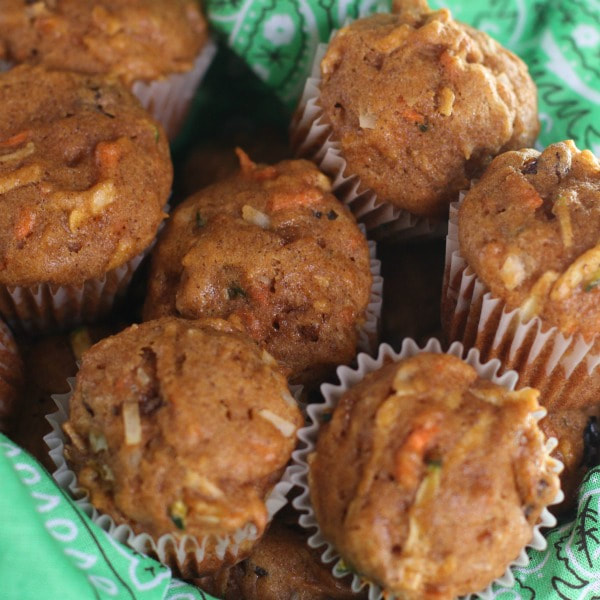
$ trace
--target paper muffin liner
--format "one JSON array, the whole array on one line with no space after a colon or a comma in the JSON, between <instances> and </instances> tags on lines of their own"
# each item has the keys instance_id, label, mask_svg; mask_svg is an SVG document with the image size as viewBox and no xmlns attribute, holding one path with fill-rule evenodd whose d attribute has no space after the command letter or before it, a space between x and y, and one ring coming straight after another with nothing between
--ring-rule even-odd
<instances>
[{"instance_id":1,"label":"paper muffin liner","mask_svg":"<svg viewBox=\"0 0 600 600\"><path fill-rule=\"evenodd\" d=\"M116 300L126 292L135 272L145 258L152 250L165 224L164 219L159 225L155 236L146 249L119 267L107 272L103 277L86 280L83 284L70 286L42 283L31 286L7 286L0 284L0 315L17 331L24 331L31 334L46 333L71 329L80 324L93 322L110 312ZM168 201L163 208L164 213L170 214L171 206Z\"/></svg>"},{"instance_id":2,"label":"paper muffin liner","mask_svg":"<svg viewBox=\"0 0 600 600\"><path fill-rule=\"evenodd\" d=\"M366 309L365 322L358 330L358 342L357 347L359 352L373 353L377 347L379 342L379 330L383 301L382 297L383 293L383 278L381 275L381 261L376 258L376 244L373 240L368 240L368 244L370 261L370 270L373 279L369 301ZM361 231L365 233L364 226L359 224Z\"/></svg>"},{"instance_id":3,"label":"paper muffin liner","mask_svg":"<svg viewBox=\"0 0 600 600\"><path fill-rule=\"evenodd\" d=\"M163 79L150 81L135 81L132 86L131 91L138 98L142 105L157 120L163 125L168 137L172 141L178 133L184 121L193 98L197 87L208 69L217 51L217 47L214 41L209 39L195 60L192 69L183 73L172 74Z\"/></svg>"},{"instance_id":4,"label":"paper muffin liner","mask_svg":"<svg viewBox=\"0 0 600 600\"><path fill-rule=\"evenodd\" d=\"M43 438L49 448L49 454L56 467L52 475L59 487L70 494L76 504L100 527L112 538L136 551L155 558L172 569L174 575L184 578L200 577L206 571L234 564L247 556L260 537L259 533L255 525L250 523L229 535L223 536L210 535L200 538L188 535L176 536L167 533L157 539L145 533L136 534L128 524L117 525L110 515L99 513L90 502L87 492L78 485L76 474L68 467L63 453L65 437L61 426L69 419L69 404L75 384L75 378L68 378L71 392L52 396L58 410L46 417L53 430ZM287 502L286 495L293 486L285 474L265 498L269 523L273 517Z\"/></svg>"},{"instance_id":5,"label":"paper muffin liner","mask_svg":"<svg viewBox=\"0 0 600 600\"><path fill-rule=\"evenodd\" d=\"M12 286L0 285L0 313L13 328L31 333L40 333L68 329L85 322L93 322L110 311L117 297L125 292L137 268L148 251L146 250L124 264L110 271L100 278L90 279L79 285L56 285L48 283L42 283L31 286Z\"/></svg>"},{"instance_id":6,"label":"paper muffin liner","mask_svg":"<svg viewBox=\"0 0 600 600\"><path fill-rule=\"evenodd\" d=\"M368 374L380 368L391 360L396 362L423 352L442 354L443 350L438 340L431 338L422 349L411 339L406 338L403 343L400 352L396 353L388 344L381 344L376 359L364 353L358 356L358 365L356 369L343 366L337 369L339 384L325 384L320 388L325 400L323 404L313 404L308 407L309 424L297 432L301 447L292 454L293 463L287 470L286 477L303 491L291 502L302 514L298 520L302 527L316 531L307 541L311 548L325 547L322 556L323 563L333 563L332 571L335 576L341 578L347 576L349 572L343 560L332 545L322 535L311 503L308 484L308 457L315 449L318 432L324 413L331 413L345 391L360 381ZM537 524L534 527L531 541L521 551L518 557L510 562L504 574L482 590L463 597L491 600L497 596L492 587L496 584L508 588L514 585L513 567L524 567L530 562L525 548L545 550L547 543L540 531L541 527L553 527L557 519L544 507ZM483 363L476 348L465 353L463 345L455 341L445 353L462 359L476 369L479 376L513 391L519 379L516 372L509 370L501 373L501 362L496 359ZM376 584L353 572L352 589L355 593L368 586L368 600L393 600L393 596L388 595ZM545 443L546 459L551 470L557 474L562 470L563 464L549 455L557 444L556 438L548 438ZM547 412L543 408L531 414L537 422L544 417ZM563 499L563 492L559 491L551 504L559 504Z\"/></svg>"},{"instance_id":7,"label":"paper muffin liner","mask_svg":"<svg viewBox=\"0 0 600 600\"><path fill-rule=\"evenodd\" d=\"M360 222L364 223L368 236L378 240L396 241L417 238L442 238L446 233L447 221L443 220L416 216L387 202L379 200L375 192L363 185L359 176L345 173L347 164L342 155L341 145L332 139L332 127L325 121L322 108L318 104L320 93L320 64L328 45L319 43L313 63L311 76L307 79L291 129L291 137L295 155L312 159L332 180L333 191L340 200L347 204Z\"/></svg>"},{"instance_id":8,"label":"paper muffin liner","mask_svg":"<svg viewBox=\"0 0 600 600\"><path fill-rule=\"evenodd\" d=\"M580 335L565 336L555 327L547 327L538 316L525 320L519 309L509 310L504 302L490 293L485 285L474 273L460 253L458 238L458 208L465 193L461 193L459 201L451 205L448 232L446 243L446 257L442 298L442 324L448 341L460 340L466 347L476 347L484 360L499 358L506 369L513 369L518 372L520 385L538 388L543 405L551 410L555 407L560 409L569 408L573 399L591 397L600 395L600 370L595 369L600 363L598 348L598 338L587 343Z\"/></svg>"}]
</instances>

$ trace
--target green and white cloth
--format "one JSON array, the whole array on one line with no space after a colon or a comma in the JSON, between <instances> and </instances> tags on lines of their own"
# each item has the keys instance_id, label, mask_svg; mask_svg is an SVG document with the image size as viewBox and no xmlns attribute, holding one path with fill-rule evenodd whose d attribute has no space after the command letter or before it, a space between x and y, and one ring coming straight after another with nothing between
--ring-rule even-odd
<instances>
[{"instance_id":1,"label":"green and white cloth","mask_svg":"<svg viewBox=\"0 0 600 600\"><path fill-rule=\"evenodd\" d=\"M588 148L600 157L600 0L429 0L432 8L449 7L457 19L483 30L524 59L539 89L539 107L542 126L539 139L541 146L566 139L573 139L581 149ZM391 0L206 0L205 5L212 27L233 50L246 61L258 76L266 82L289 108L294 108L310 69L314 52L318 43L328 41L332 29L341 27L347 20L372 13L390 10Z\"/></svg>"},{"instance_id":2,"label":"green and white cloth","mask_svg":"<svg viewBox=\"0 0 600 600\"><path fill-rule=\"evenodd\" d=\"M112 539L72 502L68 495L57 486L51 477L38 462L0 433L0 599L5 600L98 600L102 599L157 600L212 600L211 596L192 586L172 579L170 569L151 559L129 549Z\"/></svg>"}]
</instances>

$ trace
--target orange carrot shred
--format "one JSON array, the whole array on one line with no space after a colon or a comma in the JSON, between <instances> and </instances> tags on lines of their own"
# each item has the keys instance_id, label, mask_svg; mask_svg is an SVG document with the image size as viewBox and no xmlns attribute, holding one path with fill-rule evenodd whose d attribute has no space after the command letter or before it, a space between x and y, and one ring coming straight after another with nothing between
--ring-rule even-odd
<instances>
[{"instance_id":1,"label":"orange carrot shred","mask_svg":"<svg viewBox=\"0 0 600 600\"><path fill-rule=\"evenodd\" d=\"M240 147L236 147L235 152L238 157L242 173L246 175L250 174L254 171L256 167L256 163L251 160L247 153L243 151Z\"/></svg>"},{"instance_id":2,"label":"orange carrot shred","mask_svg":"<svg viewBox=\"0 0 600 600\"><path fill-rule=\"evenodd\" d=\"M99 142L95 149L95 153L96 159L100 167L110 170L114 169L118 165L121 155L121 149L118 142Z\"/></svg>"},{"instance_id":3,"label":"orange carrot shred","mask_svg":"<svg viewBox=\"0 0 600 600\"><path fill-rule=\"evenodd\" d=\"M418 124L424 124L426 119L422 114L413 109L409 108L404 110L401 114L402 117Z\"/></svg>"},{"instance_id":4,"label":"orange carrot shred","mask_svg":"<svg viewBox=\"0 0 600 600\"><path fill-rule=\"evenodd\" d=\"M30 210L22 210L15 224L14 230L15 238L19 241L24 239L32 233L35 223L36 217L34 212Z\"/></svg>"},{"instance_id":5,"label":"orange carrot shred","mask_svg":"<svg viewBox=\"0 0 600 600\"><path fill-rule=\"evenodd\" d=\"M31 130L24 130L20 132L3 141L0 142L0 148L8 148L20 145L28 141L31 135Z\"/></svg>"}]
</instances>

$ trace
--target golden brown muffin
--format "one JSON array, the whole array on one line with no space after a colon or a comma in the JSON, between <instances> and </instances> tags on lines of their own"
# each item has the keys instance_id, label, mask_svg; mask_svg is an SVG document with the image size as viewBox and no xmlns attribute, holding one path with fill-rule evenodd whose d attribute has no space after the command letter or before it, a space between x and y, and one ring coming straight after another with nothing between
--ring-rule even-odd
<instances>
[{"instance_id":1,"label":"golden brown muffin","mask_svg":"<svg viewBox=\"0 0 600 600\"><path fill-rule=\"evenodd\" d=\"M24 376L24 369L19 350L10 330L4 322L0 320L0 432L9 434L13 432L17 419L18 412L23 400Z\"/></svg>"},{"instance_id":2,"label":"golden brown muffin","mask_svg":"<svg viewBox=\"0 0 600 600\"><path fill-rule=\"evenodd\" d=\"M416 215L432 216L445 214L449 204L472 177L482 170L492 157L505 150L521 148L535 142L539 127L537 117L537 92L524 63L485 34L453 20L448 9L418 12L414 7L399 14L381 14L358 20L343 29L333 38L321 63L321 88L318 102L347 163L346 175L358 175L364 187L372 189L380 201L389 202Z\"/></svg>"},{"instance_id":3,"label":"golden brown muffin","mask_svg":"<svg viewBox=\"0 0 600 600\"><path fill-rule=\"evenodd\" d=\"M162 210L169 193L172 175L168 144L161 128L120 85L98 76L86 76L22 65L0 75L0 197L3 209L0 213L0 283L11 286L44 283L75 285L103 275L138 255L151 243L164 216Z\"/></svg>"},{"instance_id":4,"label":"golden brown muffin","mask_svg":"<svg viewBox=\"0 0 600 600\"><path fill-rule=\"evenodd\" d=\"M246 331L284 365L294 383L313 384L320 381L339 364L350 362L356 353L358 329L364 322L372 280L367 243L349 211L330 192L330 181L308 161L284 161L273 166L256 166L240 151L242 169L237 175L206 188L188 199L175 210L154 251L148 294L144 308L144 318L149 319L168 314L186 318L215 317L228 319Z\"/></svg>"},{"instance_id":5,"label":"golden brown muffin","mask_svg":"<svg viewBox=\"0 0 600 600\"><path fill-rule=\"evenodd\" d=\"M521 307L525 319L538 315L548 326L556 326L566 335L578 333L589 341L600 333L600 164L589 150L579 151L571 140L550 145L541 153L533 149L507 153L495 159L482 177L466 195L459 212L459 236L461 253L478 276L496 297L501 298L510 309Z\"/></svg>"},{"instance_id":6,"label":"golden brown muffin","mask_svg":"<svg viewBox=\"0 0 600 600\"><path fill-rule=\"evenodd\" d=\"M229 535L252 523L260 535L264 531L268 518L265 498L278 481L294 447L296 430L303 419L281 373L273 365L273 359L260 351L251 340L222 321L187 321L170 317L134 326L102 341L84 353L64 431L69 438L65 445L65 456L78 477L78 484L89 492L91 501L100 512L109 514L118 523L128 523L136 533L145 532L156 538L168 533L178 538L185 534L199 538ZM219 567L231 556L222 557L209 543L201 566L203 573Z\"/></svg>"},{"instance_id":7,"label":"golden brown muffin","mask_svg":"<svg viewBox=\"0 0 600 600\"><path fill-rule=\"evenodd\" d=\"M198 52L207 40L207 27L196 0L0 0L0 57L17 63L26 62L42 63L52 68L65 69L91 74L110 74L118 77L128 86L137 80L156 80L169 74L189 71Z\"/></svg>"},{"instance_id":8,"label":"golden brown muffin","mask_svg":"<svg viewBox=\"0 0 600 600\"><path fill-rule=\"evenodd\" d=\"M586 150L580 152L570 140L551 145L541 153L533 149L505 153L494 160L481 179L467 194L459 210L458 232L461 254L491 294L504 302L507 310L519 308L519 318L524 322L539 316L544 333L555 325L565 336L580 335L592 346L591 355L600 353L600 311L599 307L600 257L600 165L592 153ZM522 381L545 387L542 402L550 413L542 423L543 431L558 438L557 457L564 462L563 487L568 498L573 494L585 469L583 435L589 420L600 416L598 393L600 386L600 370L584 363L568 375L562 366L555 370L559 376L551 379L544 372L553 348L550 343L536 357L518 368ZM533 341L522 340L520 355L526 356Z\"/></svg>"},{"instance_id":9,"label":"golden brown muffin","mask_svg":"<svg viewBox=\"0 0 600 600\"><path fill-rule=\"evenodd\" d=\"M558 479L547 456L544 437L531 413L539 409L536 390L528 388L513 393L478 376L475 369L452 355L422 353L374 371L342 395L329 423L321 426L315 452L309 458L309 482L311 499L323 536L330 541L351 568L405 600L448 599L482 589L502 574L529 541L542 510L557 497Z\"/></svg>"},{"instance_id":10,"label":"golden brown muffin","mask_svg":"<svg viewBox=\"0 0 600 600\"><path fill-rule=\"evenodd\" d=\"M297 525L298 514L288 510L288 506L276 515L269 529L247 559L233 566L220 570L212 576L193 582L211 594L223 600L353 600L366 599L367 595L366 590L356 594L351 591L348 578L338 579L332 574L330 566L323 564L320 559L320 552L307 546L307 533Z\"/></svg>"}]
</instances>

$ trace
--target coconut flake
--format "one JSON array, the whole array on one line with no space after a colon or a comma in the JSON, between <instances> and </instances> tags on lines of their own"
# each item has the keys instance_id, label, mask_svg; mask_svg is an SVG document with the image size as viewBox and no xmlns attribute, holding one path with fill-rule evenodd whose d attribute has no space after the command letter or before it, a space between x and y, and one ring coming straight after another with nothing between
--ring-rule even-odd
<instances>
[{"instance_id":1,"label":"coconut flake","mask_svg":"<svg viewBox=\"0 0 600 600\"><path fill-rule=\"evenodd\" d=\"M359 114L359 126L363 129L375 129L377 119L375 115L367 113L362 113L364 114Z\"/></svg>"},{"instance_id":2,"label":"coconut flake","mask_svg":"<svg viewBox=\"0 0 600 600\"><path fill-rule=\"evenodd\" d=\"M242 216L244 220L260 227L263 229L269 228L271 223L269 216L262 212L249 205L244 205L242 209Z\"/></svg>"},{"instance_id":3,"label":"coconut flake","mask_svg":"<svg viewBox=\"0 0 600 600\"><path fill-rule=\"evenodd\" d=\"M124 402L122 412L123 416L125 435L125 443L128 445L135 445L140 443L142 438L141 420L139 410L139 406L137 402Z\"/></svg>"},{"instance_id":4,"label":"coconut flake","mask_svg":"<svg viewBox=\"0 0 600 600\"><path fill-rule=\"evenodd\" d=\"M8 162L22 159L27 157L33 154L35 150L35 145L33 142L29 142L26 146L9 154L0 155L0 163L4 162Z\"/></svg>"},{"instance_id":5,"label":"coconut flake","mask_svg":"<svg viewBox=\"0 0 600 600\"><path fill-rule=\"evenodd\" d=\"M267 409L262 409L258 411L258 415L264 419L270 422L275 428L279 430L281 434L285 437L292 437L296 430L296 426L292 423L282 418L271 411Z\"/></svg>"}]
</instances>

